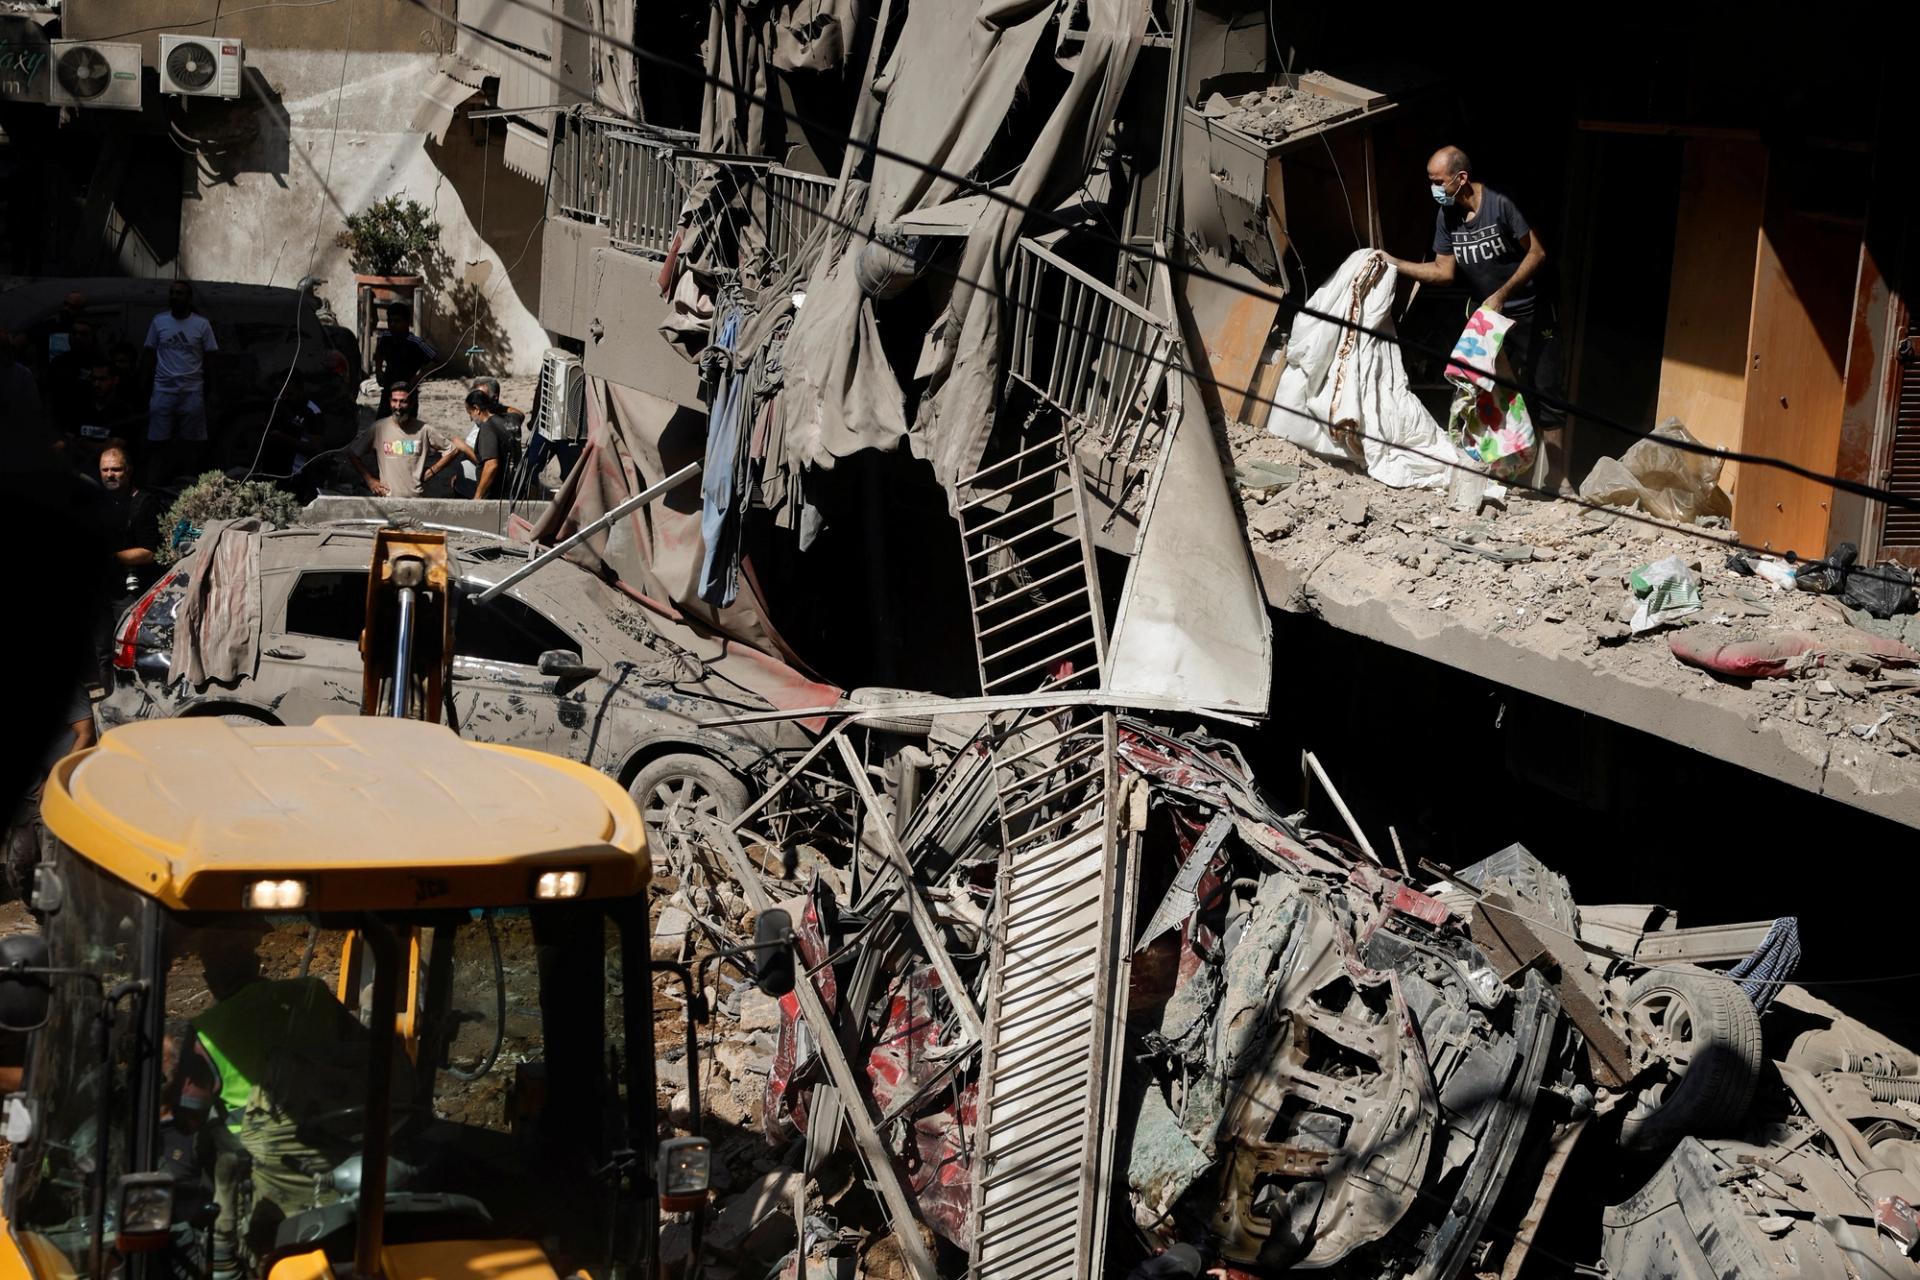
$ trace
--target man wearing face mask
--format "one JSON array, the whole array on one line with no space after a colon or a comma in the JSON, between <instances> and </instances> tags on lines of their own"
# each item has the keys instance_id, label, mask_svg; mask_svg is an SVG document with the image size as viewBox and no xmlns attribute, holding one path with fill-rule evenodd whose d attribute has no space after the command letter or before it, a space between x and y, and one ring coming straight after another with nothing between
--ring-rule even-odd
<instances>
[{"instance_id":1,"label":"man wearing face mask","mask_svg":"<svg viewBox=\"0 0 1920 1280\"><path fill-rule=\"evenodd\" d=\"M1553 330L1551 301L1537 295L1538 277L1548 257L1540 236L1512 200L1503 193L1473 179L1467 154L1451 145L1434 153L1426 169L1430 193L1438 205L1431 262L1414 262L1384 255L1406 277L1431 285L1452 286L1458 279L1471 292L1470 306L1495 311L1513 321L1503 348L1509 365L1520 383L1556 394L1551 382ZM1529 405L1535 424L1546 437L1551 477L1560 476L1559 412L1531 395Z\"/></svg>"}]
</instances>

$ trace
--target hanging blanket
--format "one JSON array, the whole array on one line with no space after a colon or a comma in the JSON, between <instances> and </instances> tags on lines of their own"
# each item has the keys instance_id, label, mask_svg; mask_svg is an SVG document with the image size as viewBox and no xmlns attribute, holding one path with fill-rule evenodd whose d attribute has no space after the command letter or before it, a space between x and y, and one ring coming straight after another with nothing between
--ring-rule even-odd
<instances>
[{"instance_id":1,"label":"hanging blanket","mask_svg":"<svg viewBox=\"0 0 1920 1280\"><path fill-rule=\"evenodd\" d=\"M1370 249L1354 252L1310 299L1311 310L1347 319L1348 325L1303 314L1296 319L1287 343L1286 362L1268 421L1268 431L1318 454L1361 465L1373 479L1400 489L1444 487L1456 453L1438 424L1411 390L1397 346L1362 329L1391 334L1395 270Z\"/></svg>"}]
</instances>

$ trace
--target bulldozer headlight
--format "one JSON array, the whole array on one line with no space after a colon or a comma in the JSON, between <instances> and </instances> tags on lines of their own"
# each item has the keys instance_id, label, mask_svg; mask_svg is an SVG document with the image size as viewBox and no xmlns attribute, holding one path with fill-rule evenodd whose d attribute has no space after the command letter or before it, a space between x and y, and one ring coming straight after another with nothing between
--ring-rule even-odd
<instances>
[{"instance_id":1,"label":"bulldozer headlight","mask_svg":"<svg viewBox=\"0 0 1920 1280\"><path fill-rule=\"evenodd\" d=\"M682 1137L665 1141L660 1146L658 1178L662 1209L673 1212L684 1212L696 1209L704 1203L710 1182L711 1151L708 1140L701 1137Z\"/></svg>"},{"instance_id":2,"label":"bulldozer headlight","mask_svg":"<svg viewBox=\"0 0 1920 1280\"><path fill-rule=\"evenodd\" d=\"M307 903L308 887L306 881L295 879L253 881L245 885L244 900L247 909L266 911L289 911L302 909Z\"/></svg>"},{"instance_id":3,"label":"bulldozer headlight","mask_svg":"<svg viewBox=\"0 0 1920 1280\"><path fill-rule=\"evenodd\" d=\"M118 1182L116 1189L117 1226L115 1248L122 1253L139 1252L161 1247L169 1238L173 1222L174 1185L171 1175L165 1173L126 1174Z\"/></svg>"},{"instance_id":4,"label":"bulldozer headlight","mask_svg":"<svg viewBox=\"0 0 1920 1280\"><path fill-rule=\"evenodd\" d=\"M535 897L542 900L556 900L578 898L584 890L586 882L586 873L580 870L545 871L538 876L535 885Z\"/></svg>"}]
</instances>

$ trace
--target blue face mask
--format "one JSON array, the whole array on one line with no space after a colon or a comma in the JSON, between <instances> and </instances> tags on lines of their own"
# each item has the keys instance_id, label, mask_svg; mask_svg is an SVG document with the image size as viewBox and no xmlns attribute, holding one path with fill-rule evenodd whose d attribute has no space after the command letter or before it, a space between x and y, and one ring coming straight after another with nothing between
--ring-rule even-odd
<instances>
[{"instance_id":1,"label":"blue face mask","mask_svg":"<svg viewBox=\"0 0 1920 1280\"><path fill-rule=\"evenodd\" d=\"M1455 202L1455 196L1449 193L1444 183L1430 183L1430 189L1433 199L1441 206L1452 206Z\"/></svg>"}]
</instances>

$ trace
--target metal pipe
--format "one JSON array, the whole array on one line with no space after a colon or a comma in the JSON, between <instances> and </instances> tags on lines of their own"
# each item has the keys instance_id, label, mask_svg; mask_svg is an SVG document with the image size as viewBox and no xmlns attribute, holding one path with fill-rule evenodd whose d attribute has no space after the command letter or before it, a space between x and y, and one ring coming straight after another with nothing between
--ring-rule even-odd
<instances>
[{"instance_id":1,"label":"metal pipe","mask_svg":"<svg viewBox=\"0 0 1920 1280\"><path fill-rule=\"evenodd\" d=\"M374 1280L381 1275L381 1257L391 1140L392 1061L395 1042L395 1005L398 989L399 948L394 932L380 919L369 915L360 922L360 931L372 954L375 963L368 1044L368 1074L365 1101L361 1183L357 1199L356 1276Z\"/></svg>"},{"instance_id":2,"label":"metal pipe","mask_svg":"<svg viewBox=\"0 0 1920 1280\"><path fill-rule=\"evenodd\" d=\"M1348 829L1367 856L1378 866L1384 864L1353 817L1336 788L1312 752L1306 752L1304 759L1320 782Z\"/></svg>"},{"instance_id":3,"label":"metal pipe","mask_svg":"<svg viewBox=\"0 0 1920 1280\"><path fill-rule=\"evenodd\" d=\"M475 602L484 604L601 530L610 526L634 510L700 473L703 465L701 461L694 461L621 503L514 571L475 597Z\"/></svg>"},{"instance_id":4,"label":"metal pipe","mask_svg":"<svg viewBox=\"0 0 1920 1280\"><path fill-rule=\"evenodd\" d=\"M398 615L394 662L390 693L390 715L395 718L406 718L410 679L410 663L415 607L415 589L402 586L398 591Z\"/></svg>"}]
</instances>

